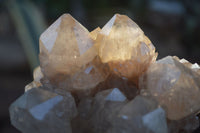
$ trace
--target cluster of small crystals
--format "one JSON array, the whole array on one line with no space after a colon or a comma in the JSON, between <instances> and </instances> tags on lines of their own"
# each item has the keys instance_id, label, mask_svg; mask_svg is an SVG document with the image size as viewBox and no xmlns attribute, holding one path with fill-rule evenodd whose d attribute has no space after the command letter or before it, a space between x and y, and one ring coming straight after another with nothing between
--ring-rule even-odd
<instances>
[{"instance_id":1,"label":"cluster of small crystals","mask_svg":"<svg viewBox=\"0 0 200 133\"><path fill-rule=\"evenodd\" d=\"M157 54L153 45L136 23L126 16L117 14L112 17L110 21L101 29L98 26L94 31L90 32L86 29L69 14L64 14L53 23L40 37L40 66L35 69L33 75L34 81L25 86L25 93L14 102L9 109L10 113L11 123L19 130L24 133L89 133L183 133L190 133L199 127L199 121L197 115L200 110L200 67L197 63L193 64L184 59L180 59L177 57L168 56L162 59L156 61Z\"/></svg>"}]
</instances>

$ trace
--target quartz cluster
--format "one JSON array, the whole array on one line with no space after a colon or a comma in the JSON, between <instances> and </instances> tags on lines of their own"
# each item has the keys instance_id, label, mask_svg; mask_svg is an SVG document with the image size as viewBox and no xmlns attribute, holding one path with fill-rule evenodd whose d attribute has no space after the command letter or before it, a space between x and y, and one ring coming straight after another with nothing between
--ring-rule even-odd
<instances>
[{"instance_id":1,"label":"quartz cluster","mask_svg":"<svg viewBox=\"0 0 200 133\"><path fill-rule=\"evenodd\" d=\"M200 110L200 68L197 63L193 64L184 59L180 59L175 56L168 56L162 59L156 61L157 55L154 46L137 24L128 17L124 15L115 14L101 30L98 26L94 31L90 32L85 28L69 14L64 14L55 21L40 37L40 66L35 69L33 75L34 81L29 84L25 87L25 93L14 102L9 108L11 121L12 125L24 133L123 133L190 133L199 127L199 120L197 116Z\"/></svg>"}]
</instances>

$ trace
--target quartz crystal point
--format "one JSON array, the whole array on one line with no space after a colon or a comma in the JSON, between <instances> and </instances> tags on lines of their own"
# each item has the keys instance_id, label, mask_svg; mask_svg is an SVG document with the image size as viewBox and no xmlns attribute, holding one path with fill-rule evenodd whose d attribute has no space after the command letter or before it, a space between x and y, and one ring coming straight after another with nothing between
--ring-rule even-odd
<instances>
[{"instance_id":1,"label":"quartz crystal point","mask_svg":"<svg viewBox=\"0 0 200 133\"><path fill-rule=\"evenodd\" d=\"M77 112L74 100L70 93L68 93L64 96L62 96L52 92L44 90L41 88L34 88L26 92L11 105L9 110L10 112L11 121L12 125L13 125L22 132L25 133L57 133L55 132L64 133L71 133L71 129L70 120L74 117L76 116Z\"/></svg>"},{"instance_id":2,"label":"quartz crystal point","mask_svg":"<svg viewBox=\"0 0 200 133\"><path fill-rule=\"evenodd\" d=\"M158 61L150 66L147 71L140 79L140 89L144 89L141 94L146 95L150 93L150 95L154 97L159 103L161 105L166 109L168 119L173 120L179 120L184 118L188 116L189 115L196 113L200 110L200 81L200 76L198 73L187 67L176 59L174 57L168 56Z\"/></svg>"},{"instance_id":3,"label":"quartz crystal point","mask_svg":"<svg viewBox=\"0 0 200 133\"><path fill-rule=\"evenodd\" d=\"M102 64L97 56L96 48L93 45L96 37L100 29L98 28L90 34L87 29L86 29L79 23L69 14L64 14L53 23L40 37L40 63L42 71L44 74L43 84L51 84L55 88L59 88L68 90L73 91L77 91L75 90L81 91L88 90L95 87L96 85L104 80L107 74L103 64Z\"/></svg>"},{"instance_id":4,"label":"quartz crystal point","mask_svg":"<svg viewBox=\"0 0 200 133\"><path fill-rule=\"evenodd\" d=\"M130 79L136 83L137 85L139 76L147 69L149 65L155 61L157 56L157 53L155 53L155 48L149 39L145 36L143 32L138 25L129 18L127 16L123 15L115 14L108 23L104 26L100 32L97 37L95 46L96 46L99 51L99 55L103 63L108 63L111 70L112 71L122 77L125 77Z\"/></svg>"}]
</instances>

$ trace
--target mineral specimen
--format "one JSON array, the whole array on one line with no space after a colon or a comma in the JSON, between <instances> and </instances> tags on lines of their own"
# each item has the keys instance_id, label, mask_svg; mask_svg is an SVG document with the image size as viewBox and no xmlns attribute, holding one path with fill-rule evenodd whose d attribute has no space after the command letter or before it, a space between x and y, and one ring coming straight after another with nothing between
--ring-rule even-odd
<instances>
[{"instance_id":1,"label":"mineral specimen","mask_svg":"<svg viewBox=\"0 0 200 133\"><path fill-rule=\"evenodd\" d=\"M97 28L91 32L86 29L69 14L64 14L55 21L40 37L40 66L35 69L33 75L34 80L25 87L25 93L12 104L9 109L10 113L11 123L19 130L24 133L184 133L192 133L199 125L199 120L196 116L200 111L200 68L198 64L193 64L184 59L169 56L157 61L156 60L157 54L153 45L136 23L126 16L117 14L113 16L109 22L102 28Z\"/></svg>"}]
</instances>

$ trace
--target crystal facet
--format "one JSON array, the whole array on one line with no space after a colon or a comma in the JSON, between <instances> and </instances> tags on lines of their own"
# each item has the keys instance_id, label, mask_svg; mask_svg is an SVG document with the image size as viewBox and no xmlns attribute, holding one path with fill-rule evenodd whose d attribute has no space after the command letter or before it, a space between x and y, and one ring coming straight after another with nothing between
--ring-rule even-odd
<instances>
[{"instance_id":1,"label":"crystal facet","mask_svg":"<svg viewBox=\"0 0 200 133\"><path fill-rule=\"evenodd\" d=\"M142 117L142 122L143 120L144 126L145 126L149 129L155 133L167 133L168 130L167 127L165 115L165 111L161 108L159 108L147 114Z\"/></svg>"}]
</instances>

